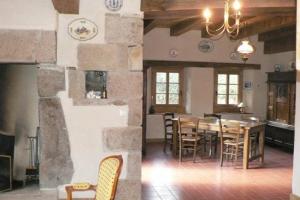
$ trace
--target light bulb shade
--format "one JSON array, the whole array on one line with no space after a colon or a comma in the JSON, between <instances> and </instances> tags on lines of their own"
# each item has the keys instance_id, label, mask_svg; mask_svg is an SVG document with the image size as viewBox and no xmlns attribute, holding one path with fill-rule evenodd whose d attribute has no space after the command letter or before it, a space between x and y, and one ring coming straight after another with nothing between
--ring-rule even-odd
<instances>
[{"instance_id":1,"label":"light bulb shade","mask_svg":"<svg viewBox=\"0 0 300 200\"><path fill-rule=\"evenodd\" d=\"M248 55L253 53L255 51L254 47L250 44L248 40L246 40L242 41L242 43L238 46L237 51L237 52L243 55L244 54Z\"/></svg>"}]
</instances>

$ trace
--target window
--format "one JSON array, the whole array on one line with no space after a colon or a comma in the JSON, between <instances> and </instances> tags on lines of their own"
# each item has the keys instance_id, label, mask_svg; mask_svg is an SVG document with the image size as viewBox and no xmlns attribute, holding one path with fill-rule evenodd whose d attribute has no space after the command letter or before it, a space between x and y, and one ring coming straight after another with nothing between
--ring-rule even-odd
<instances>
[{"instance_id":1,"label":"window","mask_svg":"<svg viewBox=\"0 0 300 200\"><path fill-rule=\"evenodd\" d=\"M238 112L238 110L237 105L241 102L242 98L242 71L237 69L223 69L221 70L215 70L215 95L214 112Z\"/></svg>"},{"instance_id":2,"label":"window","mask_svg":"<svg viewBox=\"0 0 300 200\"><path fill-rule=\"evenodd\" d=\"M152 104L154 108L155 112L183 112L182 86L183 80L183 70L179 68L168 67L164 68L152 68Z\"/></svg>"}]
</instances>

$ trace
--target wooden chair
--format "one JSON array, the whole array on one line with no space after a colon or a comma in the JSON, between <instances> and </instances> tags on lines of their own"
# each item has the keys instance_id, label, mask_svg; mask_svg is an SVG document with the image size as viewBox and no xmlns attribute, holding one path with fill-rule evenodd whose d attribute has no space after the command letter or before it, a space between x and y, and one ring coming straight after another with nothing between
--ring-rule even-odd
<instances>
[{"instance_id":1,"label":"wooden chair","mask_svg":"<svg viewBox=\"0 0 300 200\"><path fill-rule=\"evenodd\" d=\"M95 196L94 200L114 200L116 192L119 176L120 175L123 163L123 160L121 155L116 155L118 156L110 156L102 160L99 167L98 180L98 184L96 185L92 185L88 183L79 183L71 185L65 187L67 194L67 200L72 200L72 194L73 192L88 191L90 190L95 191Z\"/></svg>"},{"instance_id":2,"label":"wooden chair","mask_svg":"<svg viewBox=\"0 0 300 200\"><path fill-rule=\"evenodd\" d=\"M216 156L217 152L218 142L218 138L219 132L217 131L206 131L205 129L204 133L205 132L204 148L206 151L206 143L208 143L209 147L209 155L211 158L212 154L212 150L214 147L214 153ZM204 117L204 119L208 119L212 118L214 120L218 121L217 123L221 122L221 115L215 114L206 114L205 112Z\"/></svg>"},{"instance_id":3,"label":"wooden chair","mask_svg":"<svg viewBox=\"0 0 300 200\"><path fill-rule=\"evenodd\" d=\"M170 147L170 150L172 150L173 142L173 124L172 120L174 117L174 113L164 113L163 117L164 123L165 134L164 135L164 152L166 152L166 147L169 143Z\"/></svg>"},{"instance_id":4,"label":"wooden chair","mask_svg":"<svg viewBox=\"0 0 300 200\"><path fill-rule=\"evenodd\" d=\"M241 134L240 122L236 121L231 121L233 122L226 122L226 124L223 124L221 135L221 159L220 164L222 168L223 164L224 158L225 155L227 160L230 158L230 159L235 161L236 162L238 158L238 156L242 156L242 152L244 143L244 139Z\"/></svg>"},{"instance_id":5,"label":"wooden chair","mask_svg":"<svg viewBox=\"0 0 300 200\"><path fill-rule=\"evenodd\" d=\"M201 150L201 142L203 142L204 137L199 134L198 131L198 125L199 119L195 118L182 118L180 117L178 121L179 133L179 161L182 162L182 156L183 150L189 151L193 151L193 162L196 162L196 158L197 152Z\"/></svg>"}]
</instances>

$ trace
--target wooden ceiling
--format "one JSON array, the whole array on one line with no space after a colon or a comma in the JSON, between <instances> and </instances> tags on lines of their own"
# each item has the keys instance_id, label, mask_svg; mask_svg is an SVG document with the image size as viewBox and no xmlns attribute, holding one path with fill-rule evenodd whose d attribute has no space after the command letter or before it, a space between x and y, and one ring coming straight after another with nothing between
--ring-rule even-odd
<instances>
[{"instance_id":1,"label":"wooden ceiling","mask_svg":"<svg viewBox=\"0 0 300 200\"><path fill-rule=\"evenodd\" d=\"M209 7L213 12L212 21L216 22L211 26L216 26L223 21L224 9L224 0L142 0L142 11L144 11L144 34L146 34L156 27L170 28L170 32L171 36L178 36L192 30L203 30L204 26L204 19L202 16L202 12L204 8ZM279 35L290 36L287 32L291 31L291 34L295 34L296 20L296 0L240 0L242 7L241 31L237 39L245 38L252 35L261 34L283 29L285 33L281 33ZM202 37L210 37L206 34L206 31L202 31Z\"/></svg>"}]
</instances>

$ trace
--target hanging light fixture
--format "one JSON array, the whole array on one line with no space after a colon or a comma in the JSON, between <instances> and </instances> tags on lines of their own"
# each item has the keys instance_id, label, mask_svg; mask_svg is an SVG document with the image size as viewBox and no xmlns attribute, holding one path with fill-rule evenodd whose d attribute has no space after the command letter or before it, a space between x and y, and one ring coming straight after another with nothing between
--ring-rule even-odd
<instances>
[{"instance_id":1,"label":"hanging light fixture","mask_svg":"<svg viewBox=\"0 0 300 200\"><path fill-rule=\"evenodd\" d=\"M242 40L240 44L237 48L237 52L240 54L243 61L246 62L252 53L254 53L255 49L255 48L250 42L248 39L244 39L246 40Z\"/></svg>"},{"instance_id":2,"label":"hanging light fixture","mask_svg":"<svg viewBox=\"0 0 300 200\"><path fill-rule=\"evenodd\" d=\"M206 30L209 35L213 37L220 36L226 31L226 32L230 37L235 38L238 36L240 28L240 22L241 14L240 9L241 11L241 5L239 1L240 0L233 0L235 1L229 0L225 0L224 15L224 22L218 27L214 30L212 30L210 26L212 23L211 18L212 14L209 8L206 8L203 13L204 16L206 21L205 22ZM230 19L234 19L234 23L230 24Z\"/></svg>"}]
</instances>

